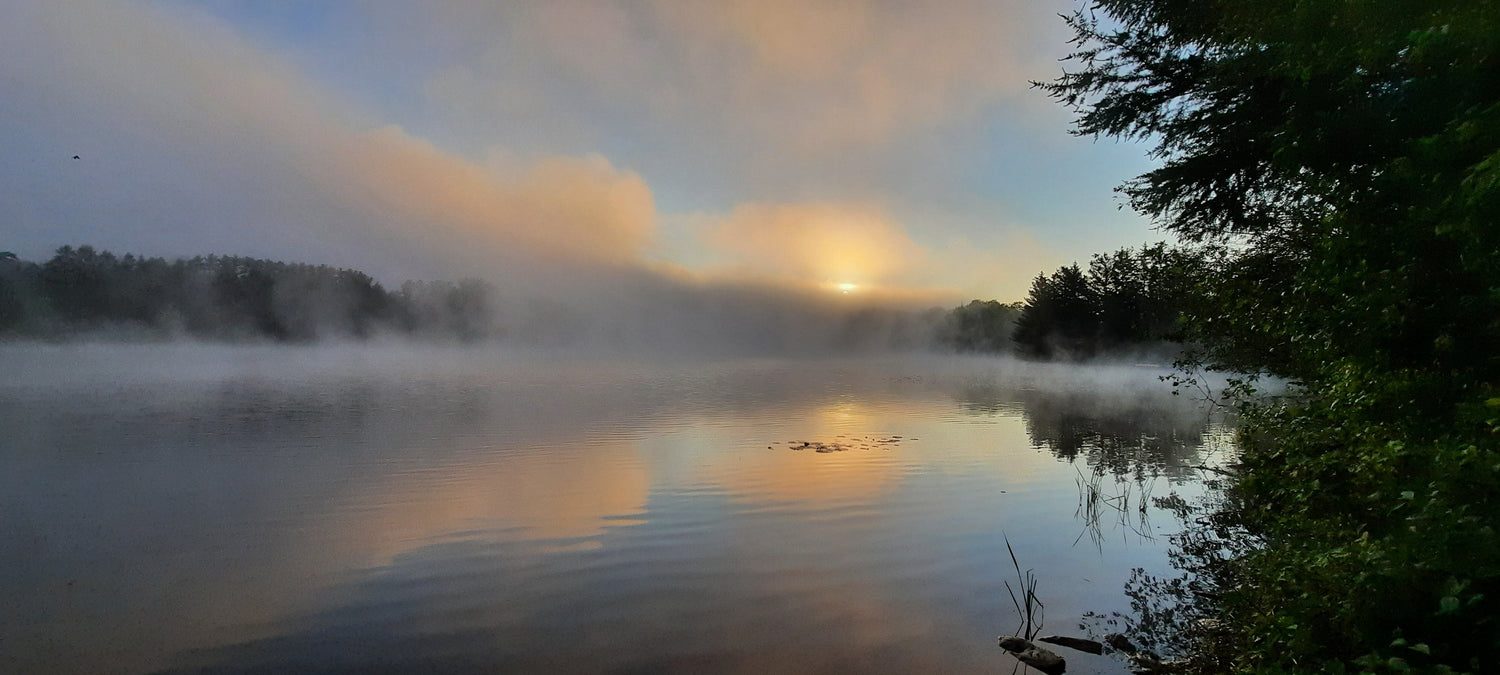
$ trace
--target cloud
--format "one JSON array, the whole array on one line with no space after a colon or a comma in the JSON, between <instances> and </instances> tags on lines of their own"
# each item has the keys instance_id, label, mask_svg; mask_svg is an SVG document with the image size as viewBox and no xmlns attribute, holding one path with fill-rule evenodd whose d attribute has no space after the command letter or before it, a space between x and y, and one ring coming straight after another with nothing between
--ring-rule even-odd
<instances>
[{"instance_id":1,"label":"cloud","mask_svg":"<svg viewBox=\"0 0 1500 675\"><path fill-rule=\"evenodd\" d=\"M710 276L772 281L818 287L825 291L840 283L858 284L867 297L873 294L900 304L939 304L976 298L1020 299L1036 272L1062 264L1062 259L1047 251L1037 238L1021 228L994 226L994 232L981 238L952 236L931 244L915 241L901 221L879 208L868 205L817 202L797 203L753 202L739 205L725 215L697 214L689 219L669 219L669 230L693 231L704 246L719 256L699 265Z\"/></svg>"},{"instance_id":2,"label":"cloud","mask_svg":"<svg viewBox=\"0 0 1500 675\"><path fill-rule=\"evenodd\" d=\"M902 215L946 209L951 231L940 231L924 218L920 224L927 246L960 233L982 240L988 223L1016 210L1014 204L989 202L980 212L962 208L979 194L1012 202L1033 198L1008 187L1012 173L1047 175L1057 185L1055 161L1026 155L1053 151L1030 140L1043 128L1064 140L1065 111L1029 89L1027 81L1051 77L1066 46L1066 29L1054 14L1070 7L1064 0L955 0L938 4L850 0L811 2L768 0L606 2L560 0L542 3L437 2L421 10L373 10L377 26L421 26L416 30L380 29L401 57L425 62L424 112L430 124L531 154L561 147L574 154L601 151L648 176L664 212L725 212L742 203L874 203ZM445 39L441 51L424 46L437 34ZM1027 139L1011 140L1011 125ZM1122 171L1102 184L1131 175Z\"/></svg>"},{"instance_id":3,"label":"cloud","mask_svg":"<svg viewBox=\"0 0 1500 675\"><path fill-rule=\"evenodd\" d=\"M1034 27L1051 24L1059 7L1032 0L960 0L923 4L859 0L727 0L719 3L679 0L621 3L560 0L511 6L462 1L431 4L420 18L401 12L384 18L388 23L420 21L452 41L445 49L463 56L438 65L427 90L433 104L467 123L497 129L530 120L551 127L562 117L575 119L574 133L603 133L620 118L656 120L669 129L686 129L733 144L748 159L807 158L838 159L828 153L892 145L913 134L972 117L991 106L1026 92L1028 78L1047 77L1055 67L1053 50L1039 49L1060 36ZM607 112L593 119L577 119L579 104Z\"/></svg>"},{"instance_id":4,"label":"cloud","mask_svg":"<svg viewBox=\"0 0 1500 675\"><path fill-rule=\"evenodd\" d=\"M738 206L724 218L700 224L704 238L709 244L728 256L738 268L815 283L886 284L899 281L903 274L926 263L927 251L913 241L900 226L873 207L823 203L779 204L749 203Z\"/></svg>"},{"instance_id":5,"label":"cloud","mask_svg":"<svg viewBox=\"0 0 1500 675\"><path fill-rule=\"evenodd\" d=\"M1018 301L1024 298L1032 278L1040 271L1048 272L1065 263L1062 257L1046 249L1036 237L1026 230L1011 229L983 241L955 236L936 249L934 258L943 261L942 265L931 268L926 282L955 289L966 299L998 299L1002 301Z\"/></svg>"},{"instance_id":6,"label":"cloud","mask_svg":"<svg viewBox=\"0 0 1500 675\"><path fill-rule=\"evenodd\" d=\"M499 283L507 300L542 299L542 307L568 306L594 323L578 330L604 341L654 346L733 342L767 350L847 343L848 317L866 308L946 303L971 285L958 265L988 264L991 259L916 238L880 193L863 200L822 194L826 182L810 181L805 196L766 195L738 184L692 218L657 212L661 184L681 194L712 155L780 170L789 182L812 171L808 153L842 162L862 154L842 148L883 144L915 128L936 124L1015 87L986 60L997 55L990 30L1020 5L980 8L970 27L946 3L919 11L883 4L554 3L349 6L372 40L392 39L391 52L355 50L366 76L447 73L454 92L472 98L471 114L495 124L447 134L434 120L356 104L344 78L333 88L308 75L307 54L258 42L195 5L109 2L81 4L18 0L0 5L0 148L0 219L7 227L5 247L34 259L67 242L154 255L239 254L362 268L389 284L407 278L483 277ZM633 144L638 158L673 154L683 173L623 167L610 144ZM612 128L598 145L574 123ZM821 285L859 283L862 291L846 297ZM474 129L507 129L491 138Z\"/></svg>"},{"instance_id":7,"label":"cloud","mask_svg":"<svg viewBox=\"0 0 1500 675\"><path fill-rule=\"evenodd\" d=\"M447 151L395 127L364 123L365 114L326 92L279 58L202 15L150 5L111 3L22 3L10 6L0 17L0 74L8 84L9 107L22 122L0 133L10 146L71 155L82 138L87 159L54 176L27 166L14 154L2 169L12 198L0 205L27 204L34 235L137 247L158 229L171 227L181 250L240 252L316 260L340 249L381 248L389 257L426 260L407 270L429 273L451 266L469 274L512 260L636 261L654 228L655 204L644 179L597 156L547 156L488 165ZM181 223L185 212L214 222Z\"/></svg>"},{"instance_id":8,"label":"cloud","mask_svg":"<svg viewBox=\"0 0 1500 675\"><path fill-rule=\"evenodd\" d=\"M581 158L544 157L528 164L496 170L452 155L394 126L377 131L344 136L329 161L308 163L319 168L325 189L370 214L408 224L416 236L447 235L455 246L486 244L492 247L521 246L533 254L622 262L637 260L654 227L655 211L651 190L637 174L615 169L606 158L596 155Z\"/></svg>"},{"instance_id":9,"label":"cloud","mask_svg":"<svg viewBox=\"0 0 1500 675\"><path fill-rule=\"evenodd\" d=\"M1013 22L1025 13L1017 3L952 2L920 5L856 0L812 3L789 0L749 0L723 3L654 2L655 19L681 40L678 46L714 66L694 79L697 85L719 86L725 116L762 136L787 138L789 149L888 143L900 134L971 112L976 105L1022 89L1026 78L1015 75L1029 57L1017 49Z\"/></svg>"}]
</instances>

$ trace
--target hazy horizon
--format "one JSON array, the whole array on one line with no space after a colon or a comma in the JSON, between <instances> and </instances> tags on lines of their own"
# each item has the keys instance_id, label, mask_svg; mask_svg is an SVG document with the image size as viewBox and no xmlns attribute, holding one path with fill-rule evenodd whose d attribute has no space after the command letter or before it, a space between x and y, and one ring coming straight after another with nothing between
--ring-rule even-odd
<instances>
[{"instance_id":1,"label":"hazy horizon","mask_svg":"<svg viewBox=\"0 0 1500 675\"><path fill-rule=\"evenodd\" d=\"M57 3L22 0L0 7L0 116L0 217L8 226L0 247L35 261L64 243L168 257L223 253L362 269L383 281L479 277L531 297L630 299L630 293L716 296L739 294L886 304L951 305L973 299L1019 300L1032 276L1100 251L1160 239L1142 218L1119 210L1108 189L1145 168L1143 148L1068 137L1066 113L1026 84L1055 75L1067 32L1055 15L1072 3L949 3L917 9L879 3L424 3L421 9L384 3L130 2Z\"/></svg>"}]
</instances>

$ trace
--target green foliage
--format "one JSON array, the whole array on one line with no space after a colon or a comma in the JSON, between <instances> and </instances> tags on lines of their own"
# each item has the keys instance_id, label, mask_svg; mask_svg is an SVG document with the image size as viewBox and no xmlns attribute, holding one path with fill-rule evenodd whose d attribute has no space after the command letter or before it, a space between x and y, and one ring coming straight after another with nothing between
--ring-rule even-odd
<instances>
[{"instance_id":1,"label":"green foliage","mask_svg":"<svg viewBox=\"0 0 1500 675\"><path fill-rule=\"evenodd\" d=\"M1176 339L1180 313L1188 308L1200 292L1193 281L1207 263L1208 250L1190 250L1158 244L1093 256L1086 272L1075 265L1060 268L1050 276L1037 275L1016 322L1013 340L1022 353L1039 358L1085 358L1130 347Z\"/></svg>"},{"instance_id":2,"label":"green foliage","mask_svg":"<svg viewBox=\"0 0 1500 675\"><path fill-rule=\"evenodd\" d=\"M1496 255L1500 230L1494 226L1500 186L1500 19L1493 2L1418 2L1105 0L1095 5L1113 21L1099 22L1082 13L1071 19L1081 42L1075 58L1084 68L1043 87L1081 112L1077 132L1151 139L1162 166L1122 187L1134 206L1183 238L1234 243L1234 266L1224 270L1222 301L1230 303L1208 335L1262 342L1257 351L1291 351L1299 355L1269 359L1275 373L1302 380L1333 360L1356 357L1389 368L1443 366L1483 369L1479 376L1493 378L1500 365L1492 346L1500 336Z\"/></svg>"},{"instance_id":3,"label":"green foliage","mask_svg":"<svg viewBox=\"0 0 1500 675\"><path fill-rule=\"evenodd\" d=\"M1098 331L1097 300L1077 264L1058 269L1050 277L1039 274L1034 280L1014 332L1014 340L1024 353L1043 358L1059 355L1078 358L1093 355L1093 341Z\"/></svg>"},{"instance_id":4,"label":"green foliage","mask_svg":"<svg viewBox=\"0 0 1500 675\"><path fill-rule=\"evenodd\" d=\"M1161 165L1122 187L1133 206L1185 240L1210 245L1196 298L1184 313L1184 337L1200 346L1195 363L1203 367L1280 376L1300 385L1296 401L1251 406L1244 436L1244 469L1217 521L1237 539L1217 538L1228 558L1201 546L1184 566L1216 590L1200 598L1223 627L1197 641L1201 669L1271 672L1492 672L1500 669L1500 629L1492 603L1500 589L1500 550L1493 528L1500 516L1500 414L1491 403L1500 385L1500 5L1492 0L1215 0L1099 0L1069 20L1078 35L1077 70L1041 87L1080 112L1076 132L1147 140Z\"/></svg>"},{"instance_id":5,"label":"green foliage","mask_svg":"<svg viewBox=\"0 0 1500 675\"><path fill-rule=\"evenodd\" d=\"M1496 667L1494 646L1500 638L1493 607L1484 601L1500 590L1500 545L1493 530L1500 494L1500 458L1494 454L1493 431L1460 425L1417 443L1406 420L1373 416L1359 401L1383 394L1353 373L1326 398L1314 399L1297 407L1261 411L1246 433L1245 476L1233 490L1240 502L1236 514L1246 529L1265 536L1265 544L1231 563L1240 582L1224 594L1222 609L1239 630L1237 650L1249 662L1288 666L1304 658L1337 659L1364 666L1396 657L1418 669L1446 665L1461 671L1485 672ZM1277 631L1284 620L1300 626L1296 632ZM1408 645L1422 645L1417 654L1409 653Z\"/></svg>"}]
</instances>

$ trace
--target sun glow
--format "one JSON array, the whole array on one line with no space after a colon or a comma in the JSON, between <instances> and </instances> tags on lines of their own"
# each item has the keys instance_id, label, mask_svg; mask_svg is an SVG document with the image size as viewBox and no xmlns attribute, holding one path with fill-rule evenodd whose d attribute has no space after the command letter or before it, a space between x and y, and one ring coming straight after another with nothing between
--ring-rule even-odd
<instances>
[{"instance_id":1,"label":"sun glow","mask_svg":"<svg viewBox=\"0 0 1500 675\"><path fill-rule=\"evenodd\" d=\"M836 288L843 294L849 294L858 290L859 286L853 283L844 282L836 284Z\"/></svg>"}]
</instances>

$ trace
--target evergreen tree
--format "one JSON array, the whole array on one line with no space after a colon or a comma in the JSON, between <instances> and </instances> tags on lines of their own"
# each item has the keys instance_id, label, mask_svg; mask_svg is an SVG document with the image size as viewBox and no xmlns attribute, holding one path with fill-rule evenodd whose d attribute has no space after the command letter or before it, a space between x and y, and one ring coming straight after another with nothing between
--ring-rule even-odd
<instances>
[{"instance_id":1,"label":"evergreen tree","mask_svg":"<svg viewBox=\"0 0 1500 675\"><path fill-rule=\"evenodd\" d=\"M1209 368L1278 375L1302 385L1295 405L1252 408L1244 441L1244 475L1230 495L1235 509L1215 517L1218 528L1243 527L1239 558L1195 568L1196 583L1214 581L1215 630L1199 643L1203 671L1500 671L1495 599L1500 597L1500 547L1492 528L1500 518L1500 419L1500 129L1500 6L1492 0L1098 0L1069 21L1078 35L1073 71L1042 87L1078 111L1077 134L1149 140L1159 166L1122 187L1134 207L1186 241L1214 246L1184 327Z\"/></svg>"}]
</instances>

